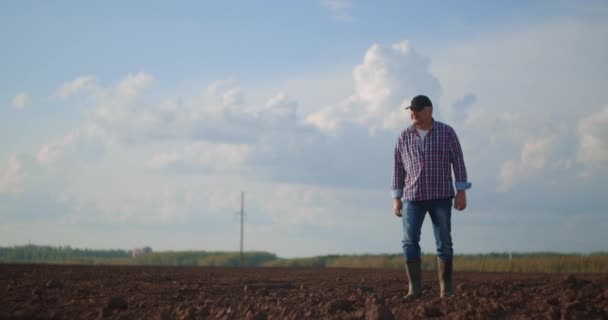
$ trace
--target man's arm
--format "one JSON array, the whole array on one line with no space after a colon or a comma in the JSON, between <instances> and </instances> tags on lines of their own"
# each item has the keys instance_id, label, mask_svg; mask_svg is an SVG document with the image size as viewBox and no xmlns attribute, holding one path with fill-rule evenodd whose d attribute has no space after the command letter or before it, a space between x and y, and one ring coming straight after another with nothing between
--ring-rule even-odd
<instances>
[{"instance_id":1,"label":"man's arm","mask_svg":"<svg viewBox=\"0 0 608 320\"><path fill-rule=\"evenodd\" d=\"M467 173L462 150L456 133L451 129L449 138L450 160L454 172L455 180L455 184L457 192L453 207L459 210L464 210L466 207L466 190L471 188L472 184L467 181Z\"/></svg>"},{"instance_id":2,"label":"man's arm","mask_svg":"<svg viewBox=\"0 0 608 320\"><path fill-rule=\"evenodd\" d=\"M393 205L394 213L397 217L401 217L401 213L402 205L401 199L403 195L403 190L405 182L405 178L406 172L403 163L401 155L401 150L402 142L401 137L397 141L394 152L394 162L392 180L392 189Z\"/></svg>"}]
</instances>

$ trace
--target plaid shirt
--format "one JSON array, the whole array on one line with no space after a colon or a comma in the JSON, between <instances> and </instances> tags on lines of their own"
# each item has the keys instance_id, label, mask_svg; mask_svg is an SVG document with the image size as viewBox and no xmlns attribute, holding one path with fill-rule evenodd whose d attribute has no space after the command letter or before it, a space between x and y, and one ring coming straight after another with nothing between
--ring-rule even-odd
<instances>
[{"instance_id":1,"label":"plaid shirt","mask_svg":"<svg viewBox=\"0 0 608 320\"><path fill-rule=\"evenodd\" d=\"M414 201L451 198L455 196L452 180L451 168L453 168L457 190L466 190L472 186L467 181L467 174L460 144L455 132L449 125L433 120L433 125L423 141L413 125L404 130L399 137L395 146L392 182L393 197Z\"/></svg>"}]
</instances>

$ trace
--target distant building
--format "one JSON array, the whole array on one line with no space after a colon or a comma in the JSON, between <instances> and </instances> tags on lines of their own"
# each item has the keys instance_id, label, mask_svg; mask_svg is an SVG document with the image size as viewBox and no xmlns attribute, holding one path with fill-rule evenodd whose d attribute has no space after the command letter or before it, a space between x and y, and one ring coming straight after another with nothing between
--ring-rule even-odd
<instances>
[{"instance_id":1,"label":"distant building","mask_svg":"<svg viewBox=\"0 0 608 320\"><path fill-rule=\"evenodd\" d=\"M147 246L140 248L136 248L132 250L132 257L134 258L141 255L147 254L152 252L152 248L148 246Z\"/></svg>"}]
</instances>

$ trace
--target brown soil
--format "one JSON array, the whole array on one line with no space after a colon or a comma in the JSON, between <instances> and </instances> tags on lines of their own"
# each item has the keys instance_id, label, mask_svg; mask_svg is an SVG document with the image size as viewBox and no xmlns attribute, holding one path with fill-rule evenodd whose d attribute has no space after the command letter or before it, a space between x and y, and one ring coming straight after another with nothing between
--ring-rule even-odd
<instances>
[{"instance_id":1,"label":"brown soil","mask_svg":"<svg viewBox=\"0 0 608 320\"><path fill-rule=\"evenodd\" d=\"M608 275L511 274L507 273L455 273L455 295L445 299L438 298L438 286L436 273L430 271L423 274L423 297L417 301L403 302L406 284L405 272L393 270L333 269L297 268L186 268L164 267L70 266L40 265L0 265L0 319L80 319L110 318L115 319L388 319L415 319L431 317L452 319L608 319Z\"/></svg>"}]
</instances>

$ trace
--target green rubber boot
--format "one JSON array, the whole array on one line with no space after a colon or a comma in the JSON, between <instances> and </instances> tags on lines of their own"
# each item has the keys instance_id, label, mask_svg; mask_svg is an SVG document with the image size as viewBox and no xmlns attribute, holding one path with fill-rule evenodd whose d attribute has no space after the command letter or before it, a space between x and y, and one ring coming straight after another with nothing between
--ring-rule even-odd
<instances>
[{"instance_id":1,"label":"green rubber boot","mask_svg":"<svg viewBox=\"0 0 608 320\"><path fill-rule=\"evenodd\" d=\"M408 283L409 293L403 298L407 301L411 301L416 299L421 296L421 261L420 260L416 261L406 261L406 271L408 279Z\"/></svg>"},{"instance_id":2,"label":"green rubber boot","mask_svg":"<svg viewBox=\"0 0 608 320\"><path fill-rule=\"evenodd\" d=\"M443 260L437 257L438 265L438 270L440 289L440 297L442 298L451 296L453 294L452 273L452 260Z\"/></svg>"}]
</instances>

